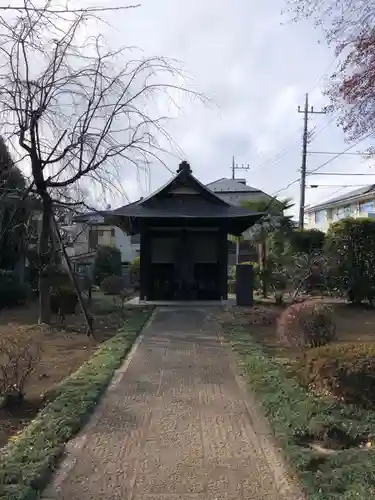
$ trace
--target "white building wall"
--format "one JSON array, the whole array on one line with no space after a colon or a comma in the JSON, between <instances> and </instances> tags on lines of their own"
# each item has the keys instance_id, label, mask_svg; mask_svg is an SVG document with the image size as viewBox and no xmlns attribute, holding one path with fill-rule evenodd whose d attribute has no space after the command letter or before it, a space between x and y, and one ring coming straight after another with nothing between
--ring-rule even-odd
<instances>
[{"instance_id":1,"label":"white building wall","mask_svg":"<svg viewBox=\"0 0 375 500\"><path fill-rule=\"evenodd\" d=\"M120 249L121 252L122 262L130 262L139 255L139 249L140 245L132 245L131 240L131 236L123 232L120 228L116 227L115 230L115 242L116 240L115 246Z\"/></svg>"},{"instance_id":2,"label":"white building wall","mask_svg":"<svg viewBox=\"0 0 375 500\"><path fill-rule=\"evenodd\" d=\"M349 202L329 208L318 210L307 214L306 227L309 229L318 229L325 232L329 229L330 224L344 218L351 217L357 218L362 217L371 217L372 219L375 211L370 205L368 209L362 205L368 203L375 205L375 201L367 199L363 201Z\"/></svg>"}]
</instances>

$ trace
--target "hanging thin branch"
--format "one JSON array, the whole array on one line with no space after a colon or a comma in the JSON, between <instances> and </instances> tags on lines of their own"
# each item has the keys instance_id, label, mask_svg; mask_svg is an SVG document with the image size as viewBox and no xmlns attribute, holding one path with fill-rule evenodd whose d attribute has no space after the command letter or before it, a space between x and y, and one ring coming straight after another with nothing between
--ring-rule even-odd
<instances>
[{"instance_id":1,"label":"hanging thin branch","mask_svg":"<svg viewBox=\"0 0 375 500\"><path fill-rule=\"evenodd\" d=\"M137 5L132 5L112 7L90 7L79 9L55 9L19 6L0 6L0 11L26 11L47 13L51 14L80 13L91 13L111 11L120 11L139 8L142 4L135 4Z\"/></svg>"}]
</instances>

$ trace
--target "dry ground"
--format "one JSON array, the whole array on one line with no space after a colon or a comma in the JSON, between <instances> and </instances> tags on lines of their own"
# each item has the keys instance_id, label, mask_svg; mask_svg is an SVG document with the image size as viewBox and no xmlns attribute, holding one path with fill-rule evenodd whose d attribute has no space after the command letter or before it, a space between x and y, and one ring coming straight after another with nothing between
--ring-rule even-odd
<instances>
[{"instance_id":1,"label":"dry ground","mask_svg":"<svg viewBox=\"0 0 375 500\"><path fill-rule=\"evenodd\" d=\"M19 410L10 412L0 408L0 447L6 443L7 439L25 425L28 421L34 417L43 404L43 395L49 391L64 378L74 372L84 362L88 359L99 344L114 335L123 324L124 320L119 310L114 305L112 298L99 296L93 299L92 312L94 316L95 340L87 337L85 324L83 315L79 313L79 306L77 306L77 315L67 317L67 325L65 330L61 330L56 321L50 328L42 327L37 324L38 314L37 304L33 303L25 307L0 311L0 338L9 337L17 338L21 343L30 341L41 344L41 358L26 384L26 401ZM133 310L129 308L127 314L131 314Z\"/></svg>"},{"instance_id":2,"label":"dry ground","mask_svg":"<svg viewBox=\"0 0 375 500\"><path fill-rule=\"evenodd\" d=\"M290 348L286 348L282 346L277 335L276 324L277 319L282 311L282 307L267 303L257 303L253 308L233 307L230 310L230 314L234 315L238 323L249 326L252 336L266 348L270 354L276 357L290 357L295 355ZM326 302L331 303L334 311L337 327L338 342L375 342L375 308L371 308L366 306L353 306L342 301L328 299L324 299Z\"/></svg>"}]
</instances>

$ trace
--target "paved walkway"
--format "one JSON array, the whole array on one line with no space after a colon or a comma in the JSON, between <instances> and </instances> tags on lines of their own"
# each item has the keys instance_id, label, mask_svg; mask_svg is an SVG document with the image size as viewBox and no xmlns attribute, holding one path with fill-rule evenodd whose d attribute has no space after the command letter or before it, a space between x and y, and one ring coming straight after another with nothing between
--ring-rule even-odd
<instances>
[{"instance_id":1,"label":"paved walkway","mask_svg":"<svg viewBox=\"0 0 375 500\"><path fill-rule=\"evenodd\" d=\"M74 500L239 500L245 499L264 500L281 500L285 498L276 487L274 476L261 450L246 407L244 394L231 370L229 349L221 344L218 336L219 328L203 309L182 308L173 310L159 309L129 363L115 379L93 418L82 434L68 445L68 455L54 481L45 492L43 499Z\"/></svg>"}]
</instances>

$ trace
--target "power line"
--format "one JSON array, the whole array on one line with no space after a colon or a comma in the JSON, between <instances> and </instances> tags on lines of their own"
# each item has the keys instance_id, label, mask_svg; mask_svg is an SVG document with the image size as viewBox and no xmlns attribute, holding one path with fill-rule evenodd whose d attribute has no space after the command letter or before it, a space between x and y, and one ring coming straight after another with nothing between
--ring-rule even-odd
<instances>
[{"instance_id":1,"label":"power line","mask_svg":"<svg viewBox=\"0 0 375 500\"><path fill-rule=\"evenodd\" d=\"M346 155L355 155L364 156L368 153L364 152L353 152L343 153L331 152L313 151L308 151L308 154L312 154L331 155L339 155L337 154Z\"/></svg>"},{"instance_id":2,"label":"power line","mask_svg":"<svg viewBox=\"0 0 375 500\"><path fill-rule=\"evenodd\" d=\"M342 152L337 154L334 158L332 158L323 164L308 172L305 173L308 175L326 175L324 174L331 175L375 175L375 174L367 174L363 173L355 174L348 174L334 173L336 174L324 173L314 174L314 173L340 156L344 154L351 149L368 138L372 134L370 133L352 145L347 148ZM296 183L300 182L300 177L288 183L286 186L285 186L272 193L272 200L274 200L274 197L281 192L288 189ZM346 187L339 187L341 188L330 195L332 196L338 192L342 191Z\"/></svg>"},{"instance_id":3,"label":"power line","mask_svg":"<svg viewBox=\"0 0 375 500\"><path fill-rule=\"evenodd\" d=\"M279 162L287 153L297 148L299 143L299 138L298 140L294 140L291 144L291 145L281 150L280 152L266 160L259 165L253 169L252 168L251 173L253 173L257 171L262 170L266 167L266 168L273 166ZM294 135L302 130L301 127L292 135Z\"/></svg>"},{"instance_id":4,"label":"power line","mask_svg":"<svg viewBox=\"0 0 375 500\"><path fill-rule=\"evenodd\" d=\"M291 145L281 150L280 152L266 160L255 168L251 170L251 173L264 169L264 167L273 166L279 162L287 153L297 148L299 143L299 138L291 143ZM317 132L314 132L315 126L312 131L315 137L317 136L327 128L328 128L335 119L333 116L326 124L319 128ZM303 130L300 126L293 135L300 133Z\"/></svg>"},{"instance_id":5,"label":"power line","mask_svg":"<svg viewBox=\"0 0 375 500\"><path fill-rule=\"evenodd\" d=\"M313 173L307 172L307 175L317 175L321 176L325 175L336 176L375 176L375 173L349 173L321 172L317 173L311 172Z\"/></svg>"},{"instance_id":6,"label":"power line","mask_svg":"<svg viewBox=\"0 0 375 500\"><path fill-rule=\"evenodd\" d=\"M347 148L342 152L337 154L332 158L331 158L322 164L310 171L308 175L310 175L319 170L330 163L336 159L340 157L359 144L368 138L373 132L370 132L365 136L357 141L352 145Z\"/></svg>"},{"instance_id":7,"label":"power line","mask_svg":"<svg viewBox=\"0 0 375 500\"><path fill-rule=\"evenodd\" d=\"M278 190L271 195L274 196L281 192L282 191L289 189L291 186L299 182L300 180L300 178L299 178L292 181L284 187Z\"/></svg>"},{"instance_id":8,"label":"power line","mask_svg":"<svg viewBox=\"0 0 375 500\"><path fill-rule=\"evenodd\" d=\"M344 188L349 187L364 187L368 185L366 184L351 184L347 185L327 184L328 185L322 184L312 184L314 185L309 185L306 187L313 189L319 188L321 187L325 188L340 187Z\"/></svg>"},{"instance_id":9,"label":"power line","mask_svg":"<svg viewBox=\"0 0 375 500\"><path fill-rule=\"evenodd\" d=\"M332 158L328 160L311 171L307 173L309 174L307 175L312 175L319 170L339 157L346 153L351 149L359 144L368 138L372 133L373 132L371 132L367 134L362 138L357 141L352 145L345 149L343 152L339 153ZM317 175L340 175L338 176L347 175L375 175L373 174L367 174L361 173L357 174L351 173L346 174L342 173L326 173L322 172L324 173L314 174ZM340 189L331 193L330 198L339 192L347 188L345 187L341 187ZM318 203L320 203L319 200Z\"/></svg>"},{"instance_id":10,"label":"power line","mask_svg":"<svg viewBox=\"0 0 375 500\"><path fill-rule=\"evenodd\" d=\"M339 56L335 56L326 69L324 73L320 76L315 85L309 92L311 94L318 86L325 76L327 76L327 74L330 69L337 60Z\"/></svg>"},{"instance_id":11,"label":"power line","mask_svg":"<svg viewBox=\"0 0 375 500\"><path fill-rule=\"evenodd\" d=\"M335 117L333 116L329 121L320 128L319 127L318 131L313 134L315 139L318 135L319 135L335 121ZM314 128L313 131L314 133Z\"/></svg>"},{"instance_id":12,"label":"power line","mask_svg":"<svg viewBox=\"0 0 375 500\"><path fill-rule=\"evenodd\" d=\"M284 149L283 149L278 153L262 163L253 169L251 169L251 173L256 172L263 169L267 166L274 166L289 152L297 148L299 143L299 139L294 141L291 145ZM319 78L315 86L311 89L309 93L313 92L318 85L322 79L327 73L330 68L334 63L338 57L335 57L331 62L323 74ZM335 119L335 117L333 117L315 133L315 137L325 130ZM302 130L300 126L293 135L297 134Z\"/></svg>"},{"instance_id":13,"label":"power line","mask_svg":"<svg viewBox=\"0 0 375 500\"><path fill-rule=\"evenodd\" d=\"M340 187L340 188L329 195L328 202L334 196L345 189L347 188L343 187ZM322 198L320 198L316 201L318 202L314 202L317 204L324 203L324 202L327 198L326 196ZM304 207L307 208L311 207L311 204L307 205Z\"/></svg>"}]
</instances>

